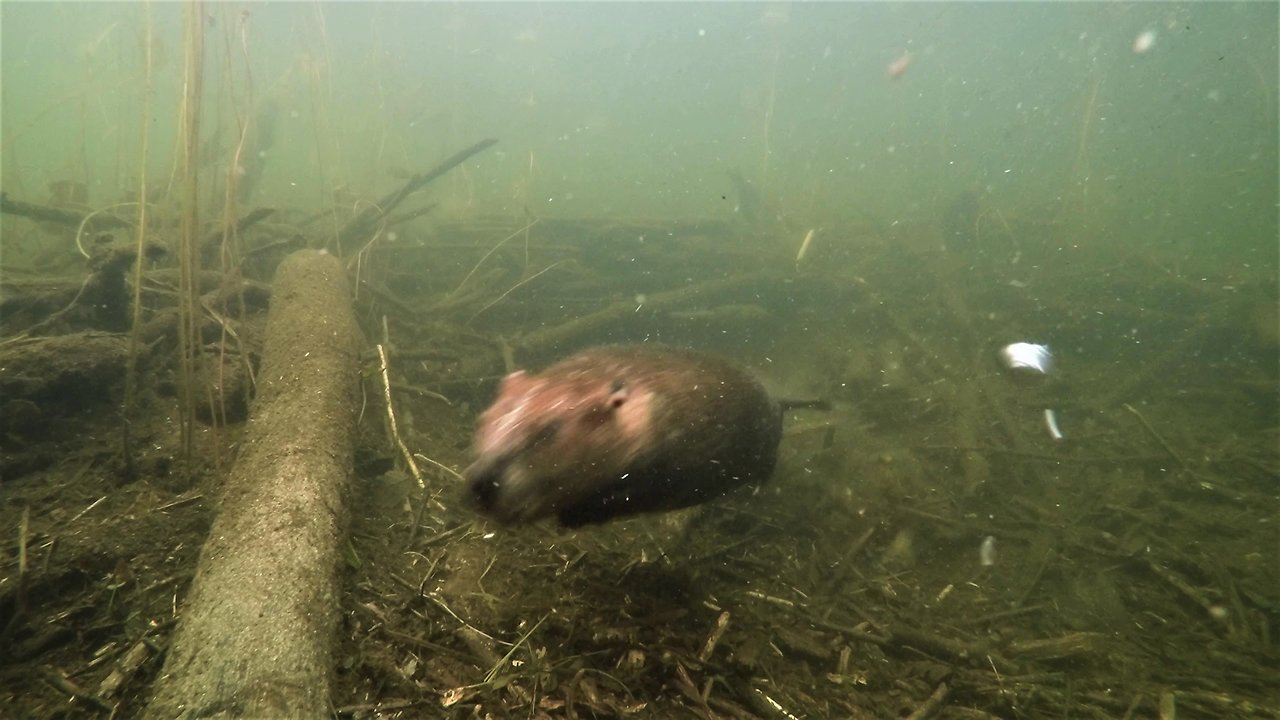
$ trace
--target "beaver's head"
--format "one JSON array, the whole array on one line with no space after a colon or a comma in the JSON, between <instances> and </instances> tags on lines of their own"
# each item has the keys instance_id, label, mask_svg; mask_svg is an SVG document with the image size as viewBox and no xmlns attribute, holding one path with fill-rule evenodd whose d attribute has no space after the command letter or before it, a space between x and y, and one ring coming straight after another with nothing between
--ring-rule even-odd
<instances>
[{"instance_id":1,"label":"beaver's head","mask_svg":"<svg viewBox=\"0 0 1280 720\"><path fill-rule=\"evenodd\" d=\"M465 471L468 496L479 511L502 523L528 522L553 515L621 475L652 445L650 423L654 402L653 393L646 388L629 385L625 378L582 372L553 377L518 371L504 378L494 403L481 415L475 436L475 462Z\"/></svg>"}]
</instances>

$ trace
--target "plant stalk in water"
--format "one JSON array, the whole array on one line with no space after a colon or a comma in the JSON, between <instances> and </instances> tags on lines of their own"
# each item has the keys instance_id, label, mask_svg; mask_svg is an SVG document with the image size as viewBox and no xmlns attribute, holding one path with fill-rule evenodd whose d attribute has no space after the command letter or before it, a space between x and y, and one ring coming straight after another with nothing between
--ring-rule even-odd
<instances>
[{"instance_id":1,"label":"plant stalk in water","mask_svg":"<svg viewBox=\"0 0 1280 720\"><path fill-rule=\"evenodd\" d=\"M198 292L199 236L198 181L200 115L203 74L203 2L194 0L186 7L185 20L186 41L184 95L181 132L183 152L183 182L181 232L179 247L180 280L179 287L179 379L180 416L183 455L187 462L187 470L191 470L195 416L194 395L196 355L199 343L197 301Z\"/></svg>"},{"instance_id":2,"label":"plant stalk in water","mask_svg":"<svg viewBox=\"0 0 1280 720\"><path fill-rule=\"evenodd\" d=\"M152 95L153 45L151 5L148 1L144 7L145 24L143 102L139 156L138 212L137 216L131 328L125 378L125 393L123 413L123 451L129 476L134 475L132 451L130 446L128 428L136 398L136 370L141 321L141 293L147 229L147 168Z\"/></svg>"}]
</instances>

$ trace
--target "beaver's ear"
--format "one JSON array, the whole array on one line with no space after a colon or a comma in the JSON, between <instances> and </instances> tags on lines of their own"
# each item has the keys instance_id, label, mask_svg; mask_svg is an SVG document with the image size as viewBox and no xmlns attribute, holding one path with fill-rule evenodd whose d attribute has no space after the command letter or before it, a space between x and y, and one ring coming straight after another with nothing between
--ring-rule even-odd
<instances>
[{"instance_id":1,"label":"beaver's ear","mask_svg":"<svg viewBox=\"0 0 1280 720\"><path fill-rule=\"evenodd\" d=\"M616 416L616 412L627 400L630 390L620 381L614 381L609 388L609 394L600 401L590 403L582 417L583 423L600 424L613 420Z\"/></svg>"},{"instance_id":2,"label":"beaver's ear","mask_svg":"<svg viewBox=\"0 0 1280 720\"><path fill-rule=\"evenodd\" d=\"M626 385L621 379L616 379L611 386L611 393L607 401L607 408L615 409L624 404L629 394L629 390Z\"/></svg>"}]
</instances>

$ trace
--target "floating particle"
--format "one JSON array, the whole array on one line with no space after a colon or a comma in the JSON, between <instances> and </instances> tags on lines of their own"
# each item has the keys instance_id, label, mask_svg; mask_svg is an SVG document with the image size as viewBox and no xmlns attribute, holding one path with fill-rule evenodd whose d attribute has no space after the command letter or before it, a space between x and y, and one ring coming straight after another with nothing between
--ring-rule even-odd
<instances>
[{"instance_id":1,"label":"floating particle","mask_svg":"<svg viewBox=\"0 0 1280 720\"><path fill-rule=\"evenodd\" d=\"M1156 39L1156 30L1148 29L1139 34L1134 40L1132 48L1134 53L1139 54L1145 53L1152 48Z\"/></svg>"},{"instance_id":2,"label":"floating particle","mask_svg":"<svg viewBox=\"0 0 1280 720\"><path fill-rule=\"evenodd\" d=\"M805 235L799 248L795 261L797 265L801 262L806 255L815 234L815 228L810 228Z\"/></svg>"},{"instance_id":3,"label":"floating particle","mask_svg":"<svg viewBox=\"0 0 1280 720\"><path fill-rule=\"evenodd\" d=\"M887 66L886 73L890 79L898 79L906 72L912 61L912 57L910 51L904 51L901 55Z\"/></svg>"},{"instance_id":4,"label":"floating particle","mask_svg":"<svg viewBox=\"0 0 1280 720\"><path fill-rule=\"evenodd\" d=\"M994 565L996 561L996 541L994 536L988 536L983 539L979 549L979 555L980 565L984 567L989 567Z\"/></svg>"}]
</instances>

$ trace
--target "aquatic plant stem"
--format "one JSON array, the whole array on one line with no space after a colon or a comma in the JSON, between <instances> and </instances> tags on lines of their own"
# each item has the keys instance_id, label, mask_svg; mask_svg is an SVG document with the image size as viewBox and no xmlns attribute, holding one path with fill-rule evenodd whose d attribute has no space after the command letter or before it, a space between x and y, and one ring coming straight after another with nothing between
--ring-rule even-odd
<instances>
[{"instance_id":1,"label":"aquatic plant stem","mask_svg":"<svg viewBox=\"0 0 1280 720\"><path fill-rule=\"evenodd\" d=\"M1088 200L1088 190L1090 182L1090 167L1088 142L1096 110L1100 86L1102 81L1101 75L1097 73L1094 77L1081 119L1077 153L1073 169L1073 175L1080 184L1080 212L1082 217L1087 210Z\"/></svg>"},{"instance_id":2,"label":"aquatic plant stem","mask_svg":"<svg viewBox=\"0 0 1280 720\"><path fill-rule=\"evenodd\" d=\"M467 273L459 284L447 297L455 296L488 258L508 241L524 233L526 238L526 267L527 265L527 234L533 225L537 224L539 218L534 218L527 223L524 227L512 233L496 244L486 252L471 270Z\"/></svg>"},{"instance_id":3,"label":"aquatic plant stem","mask_svg":"<svg viewBox=\"0 0 1280 720\"><path fill-rule=\"evenodd\" d=\"M133 466L128 430L136 397L136 368L140 334L142 297L141 292L147 230L147 171L152 95L153 71L153 50L154 44L151 5L149 1L144 4L144 65L143 104L140 132L138 202L131 325L125 377L125 391L122 428L124 435L123 449L126 465L132 476Z\"/></svg>"},{"instance_id":4,"label":"aquatic plant stem","mask_svg":"<svg viewBox=\"0 0 1280 720\"><path fill-rule=\"evenodd\" d=\"M95 210L87 214L81 221L77 229L74 240L77 249L84 258L89 259L90 255L81 241L85 228L93 218L102 213L123 207L134 205L133 201L119 203Z\"/></svg>"},{"instance_id":5,"label":"aquatic plant stem","mask_svg":"<svg viewBox=\"0 0 1280 720\"><path fill-rule=\"evenodd\" d=\"M775 37L773 51L773 56L767 100L765 110L762 141L763 145L763 153L760 177L760 187L762 191L767 187L771 152L771 135L772 121L775 108L778 68L780 60L780 46Z\"/></svg>"},{"instance_id":6,"label":"aquatic plant stem","mask_svg":"<svg viewBox=\"0 0 1280 720\"><path fill-rule=\"evenodd\" d=\"M564 263L568 260L561 260L549 265L533 275L518 282L491 302L477 311L468 319L467 323L470 324L477 317L500 302L520 287L534 280L545 273Z\"/></svg>"},{"instance_id":7,"label":"aquatic plant stem","mask_svg":"<svg viewBox=\"0 0 1280 720\"><path fill-rule=\"evenodd\" d=\"M238 139L228 168L224 185L222 229L219 246L219 257L222 274L231 281L236 289L240 320L244 320L243 286L240 275L241 249L237 220L239 184L243 166L243 157L252 116L253 102L253 81L247 45L248 13L240 13L235 28L244 65L245 87L240 104L236 104L235 75L232 60L234 53L232 46L232 23L224 23L224 73L228 97L232 106L238 130ZM218 343L217 377L216 384L207 385L209 407L216 410L215 417L220 419L212 423L215 448L222 448L217 436L219 426L227 417L225 397L226 379L226 352L230 327L226 320L218 317L221 333ZM221 475L221 452L214 451L215 470ZM240 357L251 379L253 374L242 351ZM250 398L252 382L244 386L246 405Z\"/></svg>"},{"instance_id":8,"label":"aquatic plant stem","mask_svg":"<svg viewBox=\"0 0 1280 720\"><path fill-rule=\"evenodd\" d=\"M181 229L179 244L179 391L182 452L190 472L193 447L195 416L194 394L196 357L199 342L197 306L199 249L198 166L201 99L203 75L203 4L201 0L192 0L185 11L185 72L183 109L181 133L183 152L183 187Z\"/></svg>"}]
</instances>

